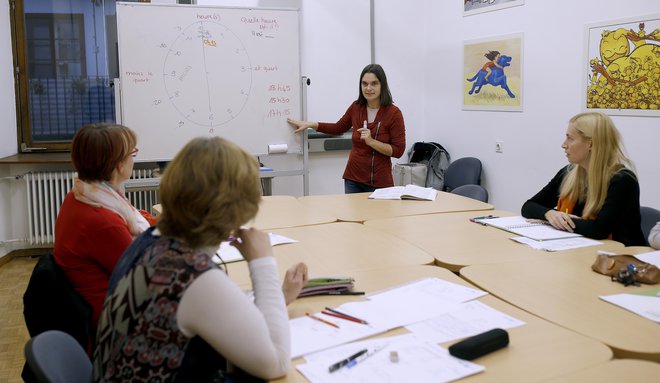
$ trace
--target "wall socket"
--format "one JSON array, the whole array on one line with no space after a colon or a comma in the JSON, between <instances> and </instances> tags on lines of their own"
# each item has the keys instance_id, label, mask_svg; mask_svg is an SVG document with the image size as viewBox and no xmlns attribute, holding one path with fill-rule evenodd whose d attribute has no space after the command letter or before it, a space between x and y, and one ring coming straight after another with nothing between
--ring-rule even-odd
<instances>
[{"instance_id":1,"label":"wall socket","mask_svg":"<svg viewBox=\"0 0 660 383\"><path fill-rule=\"evenodd\" d=\"M503 153L503 142L501 141L496 141L495 144L495 152L498 153Z\"/></svg>"}]
</instances>

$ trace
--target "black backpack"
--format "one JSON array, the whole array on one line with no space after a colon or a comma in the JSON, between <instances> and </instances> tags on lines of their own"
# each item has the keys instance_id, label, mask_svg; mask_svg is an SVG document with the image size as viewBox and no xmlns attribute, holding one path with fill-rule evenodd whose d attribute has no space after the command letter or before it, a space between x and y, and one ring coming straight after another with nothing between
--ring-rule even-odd
<instances>
[{"instance_id":1,"label":"black backpack","mask_svg":"<svg viewBox=\"0 0 660 383\"><path fill-rule=\"evenodd\" d=\"M410 163L420 163L426 165L427 169L426 187L430 187L442 191L444 187L444 174L450 163L450 155L446 149L440 144L433 142L415 142L408 153L408 158Z\"/></svg>"}]
</instances>

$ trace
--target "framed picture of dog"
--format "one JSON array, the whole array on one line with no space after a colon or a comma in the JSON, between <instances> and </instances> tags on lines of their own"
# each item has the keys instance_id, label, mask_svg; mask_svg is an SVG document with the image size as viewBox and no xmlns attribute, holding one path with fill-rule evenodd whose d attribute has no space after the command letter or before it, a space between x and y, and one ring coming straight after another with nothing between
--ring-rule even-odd
<instances>
[{"instance_id":1,"label":"framed picture of dog","mask_svg":"<svg viewBox=\"0 0 660 383\"><path fill-rule=\"evenodd\" d=\"M582 100L585 110L599 111L613 115L660 116L660 14L655 15L631 18L591 24L585 27L585 57L583 63L584 83Z\"/></svg>"},{"instance_id":2,"label":"framed picture of dog","mask_svg":"<svg viewBox=\"0 0 660 383\"><path fill-rule=\"evenodd\" d=\"M492 11L522 5L524 4L524 0L464 0L464 16L469 16L474 14Z\"/></svg>"},{"instance_id":3,"label":"framed picture of dog","mask_svg":"<svg viewBox=\"0 0 660 383\"><path fill-rule=\"evenodd\" d=\"M475 40L464 41L463 58L463 99L462 110L518 111L523 111L523 33L513 34Z\"/></svg>"}]
</instances>

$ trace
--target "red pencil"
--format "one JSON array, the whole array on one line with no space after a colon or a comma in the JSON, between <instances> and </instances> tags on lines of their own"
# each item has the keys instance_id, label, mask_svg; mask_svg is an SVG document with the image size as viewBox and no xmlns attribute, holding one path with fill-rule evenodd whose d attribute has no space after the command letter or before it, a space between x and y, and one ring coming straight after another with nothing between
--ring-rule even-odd
<instances>
[{"instance_id":1,"label":"red pencil","mask_svg":"<svg viewBox=\"0 0 660 383\"><path fill-rule=\"evenodd\" d=\"M336 324L325 320L316 316L306 313L305 315L313 319L331 326L337 328L339 328L340 327Z\"/></svg>"},{"instance_id":2,"label":"red pencil","mask_svg":"<svg viewBox=\"0 0 660 383\"><path fill-rule=\"evenodd\" d=\"M337 317L343 319L352 321L363 324L367 324L368 326L368 322L359 318L346 314L330 308L326 307L324 311L321 313L331 316Z\"/></svg>"}]
</instances>

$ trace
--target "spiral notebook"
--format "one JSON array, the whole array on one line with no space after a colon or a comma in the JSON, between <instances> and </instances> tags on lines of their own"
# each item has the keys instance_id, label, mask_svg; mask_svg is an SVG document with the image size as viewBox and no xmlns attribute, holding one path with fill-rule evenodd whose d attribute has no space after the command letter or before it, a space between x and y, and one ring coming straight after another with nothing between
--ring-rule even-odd
<instances>
[{"instance_id":1,"label":"spiral notebook","mask_svg":"<svg viewBox=\"0 0 660 383\"><path fill-rule=\"evenodd\" d=\"M539 241L559 239L576 237L580 237L580 234L564 231L553 228L547 221L528 219L521 216L511 216L513 217L490 218L476 219L473 221L486 225L495 227L512 233Z\"/></svg>"}]
</instances>

